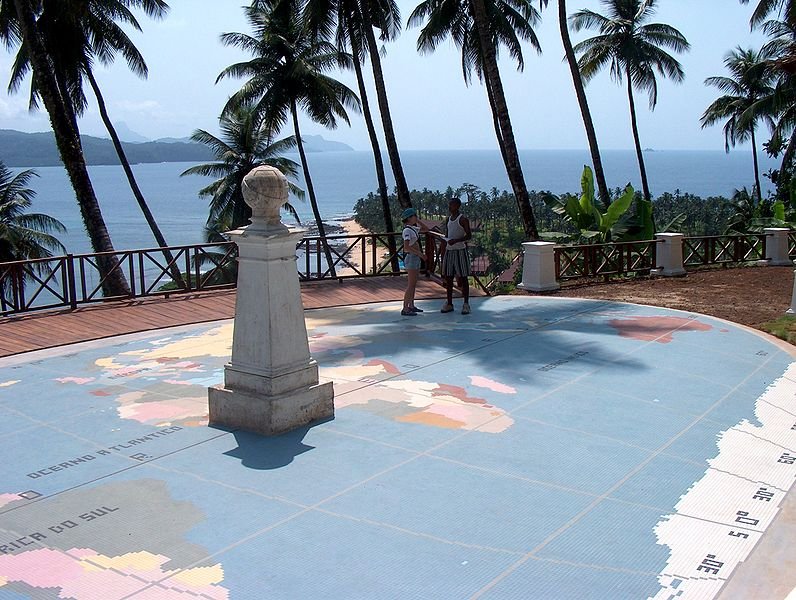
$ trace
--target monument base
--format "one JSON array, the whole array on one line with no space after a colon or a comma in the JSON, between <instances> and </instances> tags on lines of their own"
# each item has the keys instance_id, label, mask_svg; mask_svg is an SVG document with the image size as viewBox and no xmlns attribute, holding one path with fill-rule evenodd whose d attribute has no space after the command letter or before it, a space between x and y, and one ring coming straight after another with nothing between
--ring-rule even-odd
<instances>
[{"instance_id":1,"label":"monument base","mask_svg":"<svg viewBox=\"0 0 796 600\"><path fill-rule=\"evenodd\" d=\"M260 396L246 391L234 390L219 386L209 388L209 425L240 429L268 436L278 435L318 420L326 419L334 416L334 392L332 383L328 382L297 389L284 394L273 396Z\"/></svg>"},{"instance_id":2,"label":"monument base","mask_svg":"<svg viewBox=\"0 0 796 600\"><path fill-rule=\"evenodd\" d=\"M516 287L519 289L531 292L545 292L556 291L560 289L560 284L553 282L555 283L543 284L529 284L519 283Z\"/></svg>"},{"instance_id":3,"label":"monument base","mask_svg":"<svg viewBox=\"0 0 796 600\"><path fill-rule=\"evenodd\" d=\"M765 260L758 261L758 264L762 266L787 266L794 267L794 260L779 260L767 259Z\"/></svg>"}]
</instances>

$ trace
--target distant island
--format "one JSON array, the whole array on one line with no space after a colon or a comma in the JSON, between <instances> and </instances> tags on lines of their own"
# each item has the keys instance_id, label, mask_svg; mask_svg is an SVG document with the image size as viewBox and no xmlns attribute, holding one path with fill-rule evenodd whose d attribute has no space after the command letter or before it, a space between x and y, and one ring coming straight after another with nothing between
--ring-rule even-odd
<instances>
[{"instance_id":1,"label":"distant island","mask_svg":"<svg viewBox=\"0 0 796 600\"><path fill-rule=\"evenodd\" d=\"M57 150L52 132L32 133L0 129L0 159L7 167L40 167L61 165L60 157ZM193 142L188 138L164 138L159 140L135 142L123 141L123 147L130 163L194 162L213 161L213 155L207 147ZM81 138L87 163L91 165L118 165L119 161L112 143L109 139L83 135ZM327 140L319 135L303 135L305 150L311 152L352 151L351 147L343 143Z\"/></svg>"}]
</instances>

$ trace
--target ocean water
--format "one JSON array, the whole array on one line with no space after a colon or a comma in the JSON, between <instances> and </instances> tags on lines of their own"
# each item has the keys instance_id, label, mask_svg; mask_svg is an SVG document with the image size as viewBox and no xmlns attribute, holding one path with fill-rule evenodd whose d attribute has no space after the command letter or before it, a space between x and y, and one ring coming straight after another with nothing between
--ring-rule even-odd
<instances>
[{"instance_id":1,"label":"ocean water","mask_svg":"<svg viewBox=\"0 0 796 600\"><path fill-rule=\"evenodd\" d=\"M752 157L748 152L694 151L657 151L644 153L653 196L678 190L703 196L718 195L730 196L735 188L753 186ZM207 217L207 201L198 197L198 191L210 181L199 176L179 177L192 163L134 164L136 178L169 244L175 246L203 242L203 227ZM511 189L498 151L402 151L402 161L410 188L443 189L469 183L484 189ZM334 220L351 215L356 200L377 189L372 154L363 151L318 153L307 156L323 219ZM154 247L155 242L131 193L120 166L94 166L89 169L115 248L122 249ZM61 167L39 167L31 186L37 193L32 210L56 217L66 225L68 233L60 237L70 253L91 251L65 170ZM521 151L521 159L527 184L530 190L547 190L557 193L578 191L582 166L591 162L586 151ZM603 158L608 184L612 189L630 183L640 190L637 162L633 151L603 151ZM310 223L312 215L308 202L292 200L302 220ZM761 172L776 167L776 162L762 156ZM764 193L771 188L770 180L763 178ZM388 184L393 184L388 172Z\"/></svg>"}]
</instances>

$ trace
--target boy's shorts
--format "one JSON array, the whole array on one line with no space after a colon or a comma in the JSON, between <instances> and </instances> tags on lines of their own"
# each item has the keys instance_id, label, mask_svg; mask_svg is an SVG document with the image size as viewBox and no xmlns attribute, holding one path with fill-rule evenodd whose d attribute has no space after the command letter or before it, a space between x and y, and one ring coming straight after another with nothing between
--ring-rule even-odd
<instances>
[{"instance_id":1,"label":"boy's shorts","mask_svg":"<svg viewBox=\"0 0 796 600\"><path fill-rule=\"evenodd\" d=\"M455 250L447 250L443 256L442 267L442 274L446 277L468 277L470 274L470 258L467 248Z\"/></svg>"}]
</instances>

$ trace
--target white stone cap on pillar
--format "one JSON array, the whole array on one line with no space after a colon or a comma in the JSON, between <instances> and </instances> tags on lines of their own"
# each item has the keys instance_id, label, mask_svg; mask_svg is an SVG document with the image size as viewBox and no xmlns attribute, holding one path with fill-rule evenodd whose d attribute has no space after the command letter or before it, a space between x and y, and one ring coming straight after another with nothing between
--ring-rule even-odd
<instances>
[{"instance_id":1,"label":"white stone cap on pillar","mask_svg":"<svg viewBox=\"0 0 796 600\"><path fill-rule=\"evenodd\" d=\"M552 253L557 244L553 242L535 241L531 242L525 242L521 244L526 252L530 252L536 254L548 253Z\"/></svg>"},{"instance_id":2,"label":"white stone cap on pillar","mask_svg":"<svg viewBox=\"0 0 796 600\"><path fill-rule=\"evenodd\" d=\"M764 232L767 234L772 233L770 234L775 234L779 232L788 232L792 231L788 228L774 227L770 227L772 228L764 228Z\"/></svg>"},{"instance_id":3,"label":"white stone cap on pillar","mask_svg":"<svg viewBox=\"0 0 796 600\"><path fill-rule=\"evenodd\" d=\"M676 240L680 240L684 238L684 234L680 233L672 233L666 232L668 233L656 233L654 238L661 240L665 243L670 243Z\"/></svg>"}]
</instances>

